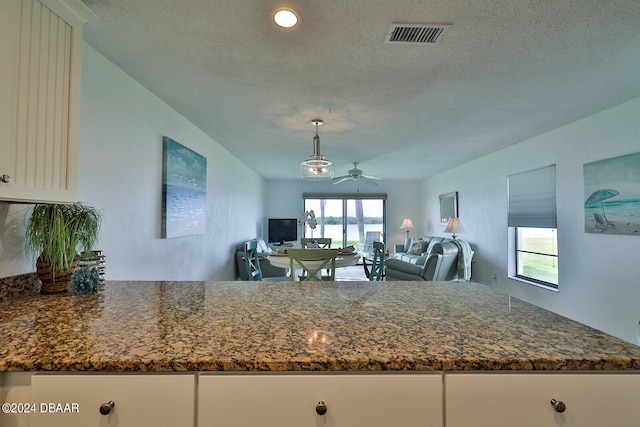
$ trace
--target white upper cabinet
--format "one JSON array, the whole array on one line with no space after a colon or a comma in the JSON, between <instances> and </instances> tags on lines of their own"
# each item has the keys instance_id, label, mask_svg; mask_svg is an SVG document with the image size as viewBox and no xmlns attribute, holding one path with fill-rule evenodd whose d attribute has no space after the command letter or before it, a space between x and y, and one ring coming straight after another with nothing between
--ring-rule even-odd
<instances>
[{"instance_id":1,"label":"white upper cabinet","mask_svg":"<svg viewBox=\"0 0 640 427\"><path fill-rule=\"evenodd\" d=\"M82 31L84 23L98 18L79 0L3 0L0 4L0 50L3 54L3 59L0 63L0 200L21 201L74 201L76 197L77 181L80 105Z\"/></svg>"}]
</instances>

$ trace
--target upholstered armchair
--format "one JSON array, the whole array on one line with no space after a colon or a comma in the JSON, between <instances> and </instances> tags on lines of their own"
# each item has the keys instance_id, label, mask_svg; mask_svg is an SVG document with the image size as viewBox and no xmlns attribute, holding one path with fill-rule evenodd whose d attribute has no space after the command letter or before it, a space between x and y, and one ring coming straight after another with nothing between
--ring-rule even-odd
<instances>
[{"instance_id":1,"label":"upholstered armchair","mask_svg":"<svg viewBox=\"0 0 640 427\"><path fill-rule=\"evenodd\" d=\"M457 263L459 250L457 245L452 242L441 242L434 244L424 264L425 265L415 264L398 259L392 258L385 260L385 280L416 280L441 281L458 280L458 274Z\"/></svg>"}]
</instances>

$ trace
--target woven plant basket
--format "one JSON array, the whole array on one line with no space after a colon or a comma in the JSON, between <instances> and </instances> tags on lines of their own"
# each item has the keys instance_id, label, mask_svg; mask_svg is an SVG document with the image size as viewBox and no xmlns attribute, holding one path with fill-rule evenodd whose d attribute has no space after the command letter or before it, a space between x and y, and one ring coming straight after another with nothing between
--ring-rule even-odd
<instances>
[{"instance_id":1,"label":"woven plant basket","mask_svg":"<svg viewBox=\"0 0 640 427\"><path fill-rule=\"evenodd\" d=\"M42 261L39 256L36 262L36 268L38 276L42 283L40 292L44 294L63 292L67 291L73 275L78 267L78 259L74 260L70 268L66 271L54 273L53 267L49 264Z\"/></svg>"}]
</instances>

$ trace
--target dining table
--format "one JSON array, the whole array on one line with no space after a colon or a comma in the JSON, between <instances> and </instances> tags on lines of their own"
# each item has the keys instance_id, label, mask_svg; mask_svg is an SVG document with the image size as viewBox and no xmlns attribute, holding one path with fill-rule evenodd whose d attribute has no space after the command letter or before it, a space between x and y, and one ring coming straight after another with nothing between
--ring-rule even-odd
<instances>
[{"instance_id":1,"label":"dining table","mask_svg":"<svg viewBox=\"0 0 640 427\"><path fill-rule=\"evenodd\" d=\"M344 267L347 267L356 265L361 256L360 254L354 251L355 252L341 253L340 251L336 257L335 266L336 269ZM285 252L272 252L267 258L271 265L289 270L290 268L290 260L288 254ZM322 259L317 261L309 261L305 263L312 267L317 266L324 262Z\"/></svg>"}]
</instances>

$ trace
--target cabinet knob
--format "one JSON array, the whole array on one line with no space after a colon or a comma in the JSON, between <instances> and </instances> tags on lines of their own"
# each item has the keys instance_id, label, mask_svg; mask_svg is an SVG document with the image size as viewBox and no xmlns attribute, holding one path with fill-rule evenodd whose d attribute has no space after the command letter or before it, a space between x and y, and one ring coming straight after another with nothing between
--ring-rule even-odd
<instances>
[{"instance_id":1,"label":"cabinet knob","mask_svg":"<svg viewBox=\"0 0 640 427\"><path fill-rule=\"evenodd\" d=\"M115 403L114 401L110 401L105 403L104 403L100 406L99 410L102 415L106 415L110 414L112 410L115 405Z\"/></svg>"},{"instance_id":2,"label":"cabinet knob","mask_svg":"<svg viewBox=\"0 0 640 427\"><path fill-rule=\"evenodd\" d=\"M0 176L0 182L6 183L10 183L11 181L11 177L9 175L5 174L1 175Z\"/></svg>"},{"instance_id":3,"label":"cabinet knob","mask_svg":"<svg viewBox=\"0 0 640 427\"><path fill-rule=\"evenodd\" d=\"M326 414L327 410L327 408L326 404L322 401L319 401L317 405L315 410L318 415L322 415Z\"/></svg>"},{"instance_id":4,"label":"cabinet knob","mask_svg":"<svg viewBox=\"0 0 640 427\"><path fill-rule=\"evenodd\" d=\"M557 412L561 413L565 411L566 410L566 406L564 402L560 401L555 400L557 399L552 399L550 402L551 404Z\"/></svg>"}]
</instances>

